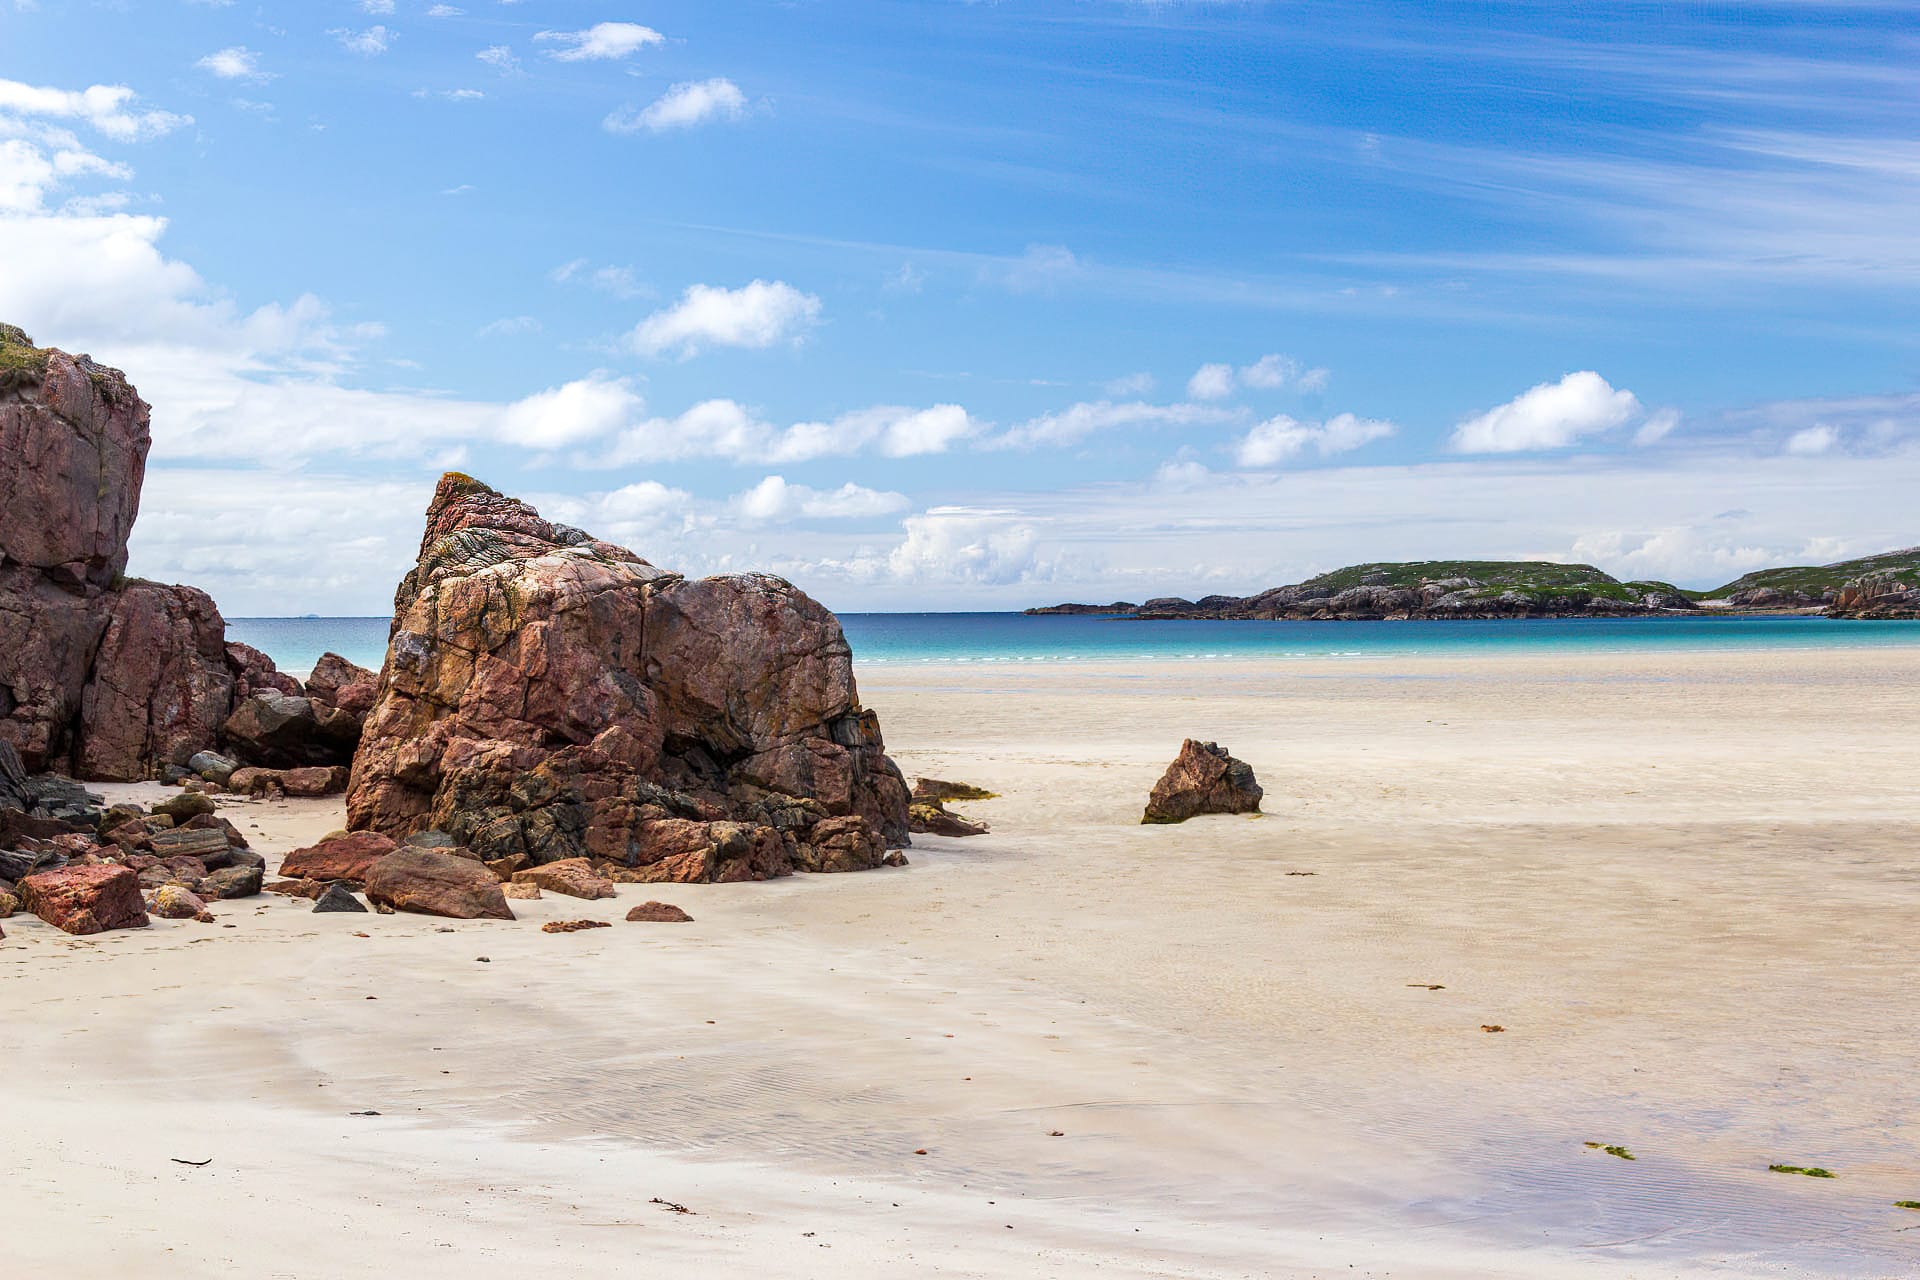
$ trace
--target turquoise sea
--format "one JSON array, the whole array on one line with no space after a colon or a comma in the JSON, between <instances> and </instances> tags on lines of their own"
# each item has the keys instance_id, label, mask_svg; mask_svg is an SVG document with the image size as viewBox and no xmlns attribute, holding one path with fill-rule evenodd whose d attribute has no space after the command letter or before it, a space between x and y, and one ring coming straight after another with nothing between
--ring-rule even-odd
<instances>
[{"instance_id":1,"label":"turquoise sea","mask_svg":"<svg viewBox=\"0 0 1920 1280\"><path fill-rule=\"evenodd\" d=\"M1814 617L1751 617L1420 622L1279 622L1135 621L1107 617L1029 616L1007 613L841 614L857 663L1040 663L1281 658L1306 660L1491 654L1503 652L1732 650L1920 646L1920 621L1837 621ZM267 651L282 669L303 674L328 649L374 669L383 661L389 623L386 618L254 618L229 620L229 636Z\"/></svg>"}]
</instances>

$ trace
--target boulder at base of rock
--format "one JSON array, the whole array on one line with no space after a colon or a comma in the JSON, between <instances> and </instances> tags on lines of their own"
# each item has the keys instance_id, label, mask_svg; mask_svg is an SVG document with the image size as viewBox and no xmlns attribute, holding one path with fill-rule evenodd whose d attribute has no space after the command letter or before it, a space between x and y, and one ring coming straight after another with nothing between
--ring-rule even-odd
<instances>
[{"instance_id":1,"label":"boulder at base of rock","mask_svg":"<svg viewBox=\"0 0 1920 1280\"><path fill-rule=\"evenodd\" d=\"M872 869L881 865L885 847L880 838L860 815L823 819L812 828L805 843L798 846L795 863L800 869L812 872L839 872Z\"/></svg>"},{"instance_id":2,"label":"boulder at base of rock","mask_svg":"<svg viewBox=\"0 0 1920 1280\"><path fill-rule=\"evenodd\" d=\"M496 878L480 863L433 850L408 847L399 849L374 863L367 875L366 888L369 901L398 910L459 919L515 919Z\"/></svg>"},{"instance_id":3,"label":"boulder at base of rock","mask_svg":"<svg viewBox=\"0 0 1920 1280\"><path fill-rule=\"evenodd\" d=\"M1145 824L1175 824L1202 814L1258 813L1263 794L1251 768L1218 745L1189 739L1184 742L1179 754L1154 787L1141 822Z\"/></svg>"},{"instance_id":4,"label":"boulder at base of rock","mask_svg":"<svg viewBox=\"0 0 1920 1280\"><path fill-rule=\"evenodd\" d=\"M918 778L915 782L911 797L913 801L938 804L947 801L965 801L986 800L998 798L995 793L971 784L928 778Z\"/></svg>"},{"instance_id":5,"label":"boulder at base of rock","mask_svg":"<svg viewBox=\"0 0 1920 1280\"><path fill-rule=\"evenodd\" d=\"M611 867L612 878L631 883L722 883L765 879L791 873L792 861L780 832L770 827L727 822L705 822L666 818L649 821L638 830L637 865Z\"/></svg>"},{"instance_id":6,"label":"boulder at base of rock","mask_svg":"<svg viewBox=\"0 0 1920 1280\"><path fill-rule=\"evenodd\" d=\"M197 894L179 885L167 884L161 886L155 891L153 901L153 913L165 919L194 919L206 913L206 904Z\"/></svg>"},{"instance_id":7,"label":"boulder at base of rock","mask_svg":"<svg viewBox=\"0 0 1920 1280\"><path fill-rule=\"evenodd\" d=\"M367 909L344 884L337 882L326 888L316 901L313 911L317 913L341 913L350 912L365 913Z\"/></svg>"},{"instance_id":8,"label":"boulder at base of rock","mask_svg":"<svg viewBox=\"0 0 1920 1280\"><path fill-rule=\"evenodd\" d=\"M173 818L176 826L183 826L190 820L200 816L214 813L217 806L210 797L200 793L184 792L152 805L152 812Z\"/></svg>"},{"instance_id":9,"label":"boulder at base of rock","mask_svg":"<svg viewBox=\"0 0 1920 1280\"><path fill-rule=\"evenodd\" d=\"M374 864L395 852L398 846L389 838L376 832L356 832L326 839L319 844L290 852L282 862L279 874L285 877L344 882L363 887Z\"/></svg>"},{"instance_id":10,"label":"boulder at base of rock","mask_svg":"<svg viewBox=\"0 0 1920 1280\"><path fill-rule=\"evenodd\" d=\"M985 834L990 830L986 823L971 820L946 810L943 803L915 801L909 808L909 824L913 834L928 834L953 837L964 837Z\"/></svg>"},{"instance_id":11,"label":"boulder at base of rock","mask_svg":"<svg viewBox=\"0 0 1920 1280\"><path fill-rule=\"evenodd\" d=\"M655 901L649 901L632 908L625 917L628 922L692 922L692 917L679 907L671 904Z\"/></svg>"},{"instance_id":12,"label":"boulder at base of rock","mask_svg":"<svg viewBox=\"0 0 1920 1280\"><path fill-rule=\"evenodd\" d=\"M587 859L580 858L565 860L516 872L512 878L514 883L530 883L547 892L583 899L593 900L617 896L613 881L595 872Z\"/></svg>"},{"instance_id":13,"label":"boulder at base of rock","mask_svg":"<svg viewBox=\"0 0 1920 1280\"><path fill-rule=\"evenodd\" d=\"M238 767L237 761L213 751L201 751L192 756L186 763L187 768L207 780L225 787Z\"/></svg>"},{"instance_id":14,"label":"boulder at base of rock","mask_svg":"<svg viewBox=\"0 0 1920 1280\"><path fill-rule=\"evenodd\" d=\"M235 865L209 874L201 880L198 891L202 896L217 899L232 899L255 896L261 892L264 879L263 867L256 865Z\"/></svg>"},{"instance_id":15,"label":"boulder at base of rock","mask_svg":"<svg viewBox=\"0 0 1920 1280\"><path fill-rule=\"evenodd\" d=\"M42 920L72 935L88 935L115 929L145 927L149 925L136 872L124 866L105 865L71 866L27 876L19 885L24 905Z\"/></svg>"},{"instance_id":16,"label":"boulder at base of rock","mask_svg":"<svg viewBox=\"0 0 1920 1280\"><path fill-rule=\"evenodd\" d=\"M345 711L359 719L371 708L377 688L378 674L329 651L318 660L306 682L306 693L318 703Z\"/></svg>"},{"instance_id":17,"label":"boulder at base of rock","mask_svg":"<svg viewBox=\"0 0 1920 1280\"><path fill-rule=\"evenodd\" d=\"M502 885L503 896L510 900L540 900L543 895L538 885L530 883L519 883L507 882Z\"/></svg>"},{"instance_id":18,"label":"boulder at base of rock","mask_svg":"<svg viewBox=\"0 0 1920 1280\"><path fill-rule=\"evenodd\" d=\"M284 770L280 776L280 785L287 795L293 797L322 797L345 791L348 779L348 769L342 766L309 766Z\"/></svg>"}]
</instances>

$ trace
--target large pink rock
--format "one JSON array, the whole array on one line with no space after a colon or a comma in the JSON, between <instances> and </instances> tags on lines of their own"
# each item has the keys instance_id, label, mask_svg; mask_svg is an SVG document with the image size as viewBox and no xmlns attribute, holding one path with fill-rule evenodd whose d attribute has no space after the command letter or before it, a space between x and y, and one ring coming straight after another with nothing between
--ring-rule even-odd
<instances>
[{"instance_id":1,"label":"large pink rock","mask_svg":"<svg viewBox=\"0 0 1920 1280\"><path fill-rule=\"evenodd\" d=\"M108 864L71 866L27 876L19 884L23 905L42 919L70 934L85 935L123 928L146 927L149 923L137 873L129 867Z\"/></svg>"},{"instance_id":2,"label":"large pink rock","mask_svg":"<svg viewBox=\"0 0 1920 1280\"><path fill-rule=\"evenodd\" d=\"M148 407L119 372L58 350L35 348L21 330L0 324L0 740L14 744L29 770L56 770L104 780L134 780L215 744L232 697L234 677L224 646L224 621L208 596L189 588L124 580L128 538L137 510L149 443Z\"/></svg>"},{"instance_id":3,"label":"large pink rock","mask_svg":"<svg viewBox=\"0 0 1920 1280\"><path fill-rule=\"evenodd\" d=\"M348 794L349 826L402 838L421 829L442 829L490 861L524 854L535 865L584 855L623 868L651 867L663 879L761 878L815 865L839 868L866 862L866 847L850 848L845 826L831 828L834 850L816 858L810 832L826 818L859 817L878 844L905 844L907 791L883 744L876 717L859 706L848 645L833 614L780 578L756 575L690 581L562 524L465 476L449 474L435 492L417 565L400 585L387 659L364 728Z\"/></svg>"}]
</instances>

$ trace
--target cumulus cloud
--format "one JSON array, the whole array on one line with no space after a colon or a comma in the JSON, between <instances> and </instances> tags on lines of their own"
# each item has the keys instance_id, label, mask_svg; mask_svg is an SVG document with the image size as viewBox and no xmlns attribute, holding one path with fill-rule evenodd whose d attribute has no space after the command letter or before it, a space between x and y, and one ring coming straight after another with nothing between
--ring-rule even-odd
<instances>
[{"instance_id":1,"label":"cumulus cloud","mask_svg":"<svg viewBox=\"0 0 1920 1280\"><path fill-rule=\"evenodd\" d=\"M665 94L637 112L630 108L622 108L609 114L603 121L603 127L610 133L629 134L645 131L657 133L692 127L711 121L740 119L746 112L746 97L730 79L714 78L703 81L678 83L670 87Z\"/></svg>"},{"instance_id":2,"label":"cumulus cloud","mask_svg":"<svg viewBox=\"0 0 1920 1280\"><path fill-rule=\"evenodd\" d=\"M543 449L577 444L609 435L627 424L643 409L643 401L629 380L597 372L589 378L573 381L528 397L509 406L501 416L497 434L507 442Z\"/></svg>"},{"instance_id":3,"label":"cumulus cloud","mask_svg":"<svg viewBox=\"0 0 1920 1280\"><path fill-rule=\"evenodd\" d=\"M1037 552L1038 536L1036 529L1012 511L943 505L903 520L903 540L886 556L885 567L894 579L911 583L1006 584L1046 577L1046 569Z\"/></svg>"},{"instance_id":4,"label":"cumulus cloud","mask_svg":"<svg viewBox=\"0 0 1920 1280\"><path fill-rule=\"evenodd\" d=\"M627 22L602 22L581 31L541 31L534 36L535 41L557 46L547 51L547 57L561 61L616 60L625 58L642 49L663 43L665 38L661 33L643 25Z\"/></svg>"},{"instance_id":5,"label":"cumulus cloud","mask_svg":"<svg viewBox=\"0 0 1920 1280\"><path fill-rule=\"evenodd\" d=\"M700 284L689 287L677 304L648 316L627 337L628 344L638 353L654 356L676 351L683 360L713 346L762 349L800 337L817 322L822 308L821 300L781 281L755 280L737 290Z\"/></svg>"},{"instance_id":6,"label":"cumulus cloud","mask_svg":"<svg viewBox=\"0 0 1920 1280\"><path fill-rule=\"evenodd\" d=\"M1540 383L1501 406L1461 422L1452 434L1452 448L1463 453L1495 453L1545 450L1565 447L1591 435L1617 429L1642 413L1640 401L1629 391L1615 389L1595 371L1580 371L1567 374L1557 383Z\"/></svg>"},{"instance_id":7,"label":"cumulus cloud","mask_svg":"<svg viewBox=\"0 0 1920 1280\"><path fill-rule=\"evenodd\" d=\"M259 68L259 55L244 46L233 46L209 54L196 61L196 67L222 79L252 82L259 82L270 78Z\"/></svg>"},{"instance_id":8,"label":"cumulus cloud","mask_svg":"<svg viewBox=\"0 0 1920 1280\"><path fill-rule=\"evenodd\" d=\"M504 73L517 72L520 64L510 45L489 45L475 54L476 59Z\"/></svg>"},{"instance_id":9,"label":"cumulus cloud","mask_svg":"<svg viewBox=\"0 0 1920 1280\"><path fill-rule=\"evenodd\" d=\"M889 515L905 510L911 505L905 495L895 492L883 492L848 482L833 490L821 490L788 482L780 475L769 475L753 487L733 497L729 505L745 520L756 523L782 523L795 520L857 520Z\"/></svg>"},{"instance_id":10,"label":"cumulus cloud","mask_svg":"<svg viewBox=\"0 0 1920 1280\"><path fill-rule=\"evenodd\" d=\"M604 461L607 465L660 462L691 458L719 458L741 463L791 463L871 452L893 458L939 453L978 433L979 425L958 405L938 405L923 409L883 405L851 412L830 420L801 422L781 429L732 399L712 399L696 405L675 417L643 417L623 429Z\"/></svg>"},{"instance_id":11,"label":"cumulus cloud","mask_svg":"<svg viewBox=\"0 0 1920 1280\"><path fill-rule=\"evenodd\" d=\"M1235 389L1235 378L1232 366L1222 363L1210 363L1201 366L1190 378L1187 385L1188 397L1198 400L1212 400L1223 399L1231 395Z\"/></svg>"},{"instance_id":12,"label":"cumulus cloud","mask_svg":"<svg viewBox=\"0 0 1920 1280\"><path fill-rule=\"evenodd\" d=\"M1240 389L1275 390L1291 387L1303 392L1316 392L1325 389L1329 376L1325 368L1307 368L1294 358L1279 354L1269 354L1236 370L1231 364L1220 362L1204 364L1188 380L1188 396L1197 400L1218 400L1227 398Z\"/></svg>"},{"instance_id":13,"label":"cumulus cloud","mask_svg":"<svg viewBox=\"0 0 1920 1280\"><path fill-rule=\"evenodd\" d=\"M1360 418L1350 413L1343 413L1321 423L1301 422L1287 415L1278 415L1254 426L1235 446L1235 459L1240 467L1257 470L1278 466L1311 449L1323 458L1351 451L1395 433L1395 426L1391 422Z\"/></svg>"},{"instance_id":14,"label":"cumulus cloud","mask_svg":"<svg viewBox=\"0 0 1920 1280\"><path fill-rule=\"evenodd\" d=\"M113 141L128 142L162 136L193 123L192 117L155 109L137 108L138 95L125 85L96 85L77 91L32 86L18 81L0 79L0 112L20 117L38 117L79 120Z\"/></svg>"}]
</instances>

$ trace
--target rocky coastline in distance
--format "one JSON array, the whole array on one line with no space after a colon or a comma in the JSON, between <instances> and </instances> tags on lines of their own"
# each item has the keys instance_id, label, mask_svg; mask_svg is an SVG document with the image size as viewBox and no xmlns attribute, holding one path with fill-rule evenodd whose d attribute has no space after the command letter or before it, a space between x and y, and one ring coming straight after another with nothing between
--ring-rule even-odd
<instances>
[{"instance_id":1,"label":"rocky coastline in distance","mask_svg":"<svg viewBox=\"0 0 1920 1280\"><path fill-rule=\"evenodd\" d=\"M1592 566L1535 561L1430 561L1369 563L1351 566L1248 596L1160 597L1138 604L1122 601L1107 604L1067 603L1024 610L1030 616L1103 616L1135 620L1296 620L1300 621L1459 620L1814 614L1837 618L1920 619L1920 546L1832 564L1756 571L1712 591L1693 592L1660 581L1621 581Z\"/></svg>"}]
</instances>

